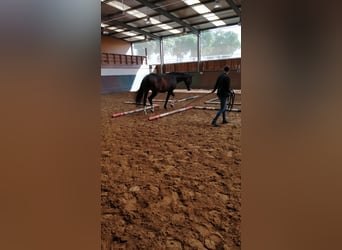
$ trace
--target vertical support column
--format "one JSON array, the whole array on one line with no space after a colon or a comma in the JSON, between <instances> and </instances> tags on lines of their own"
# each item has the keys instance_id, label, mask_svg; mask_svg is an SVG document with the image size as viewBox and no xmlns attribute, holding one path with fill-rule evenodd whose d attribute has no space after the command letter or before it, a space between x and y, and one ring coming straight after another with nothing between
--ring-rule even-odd
<instances>
[{"instance_id":1,"label":"vertical support column","mask_svg":"<svg viewBox=\"0 0 342 250\"><path fill-rule=\"evenodd\" d=\"M147 48L145 46L145 52L146 64L149 64L147 62L148 52Z\"/></svg>"},{"instance_id":2,"label":"vertical support column","mask_svg":"<svg viewBox=\"0 0 342 250\"><path fill-rule=\"evenodd\" d=\"M200 72L201 55L201 32L200 30L197 34L197 54L198 58L197 63L197 72Z\"/></svg>"},{"instance_id":3,"label":"vertical support column","mask_svg":"<svg viewBox=\"0 0 342 250\"><path fill-rule=\"evenodd\" d=\"M164 58L163 42L163 38L161 37L159 41L160 43L160 70L161 72L159 73L163 74Z\"/></svg>"}]
</instances>

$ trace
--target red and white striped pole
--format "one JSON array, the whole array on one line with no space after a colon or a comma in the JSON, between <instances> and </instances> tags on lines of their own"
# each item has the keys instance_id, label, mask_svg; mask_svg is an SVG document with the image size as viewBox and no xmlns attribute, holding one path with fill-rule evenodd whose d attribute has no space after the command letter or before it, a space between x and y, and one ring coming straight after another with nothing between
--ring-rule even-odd
<instances>
[{"instance_id":1,"label":"red and white striped pole","mask_svg":"<svg viewBox=\"0 0 342 250\"><path fill-rule=\"evenodd\" d=\"M221 109L217 107L203 106L195 106L192 108L196 109L207 110L218 110ZM230 110L226 109L227 112L241 112L241 109L232 109Z\"/></svg>"},{"instance_id":2,"label":"red and white striped pole","mask_svg":"<svg viewBox=\"0 0 342 250\"><path fill-rule=\"evenodd\" d=\"M177 102L181 102L189 100L194 99L200 96L192 96L190 97L189 97L177 100Z\"/></svg>"},{"instance_id":3,"label":"red and white striped pole","mask_svg":"<svg viewBox=\"0 0 342 250\"><path fill-rule=\"evenodd\" d=\"M210 99L204 102L204 103L208 104L211 103L215 103L213 102L217 103L214 101L216 101L220 99L216 97L211 99ZM218 103L220 102L216 102Z\"/></svg>"},{"instance_id":4,"label":"red and white striped pole","mask_svg":"<svg viewBox=\"0 0 342 250\"><path fill-rule=\"evenodd\" d=\"M189 106L182 108L168 112L153 116L150 116L149 118L150 122L151 120L155 120L169 115L181 112L192 109L194 107L192 106Z\"/></svg>"},{"instance_id":5,"label":"red and white striped pole","mask_svg":"<svg viewBox=\"0 0 342 250\"><path fill-rule=\"evenodd\" d=\"M144 111L144 108L140 108L138 109L124 112L116 113L112 115L112 118L116 118L122 116L133 113ZM160 106L156 104L152 106L155 108ZM146 109L150 109L153 107L149 106L147 107L146 108Z\"/></svg>"},{"instance_id":6,"label":"red and white striped pole","mask_svg":"<svg viewBox=\"0 0 342 250\"><path fill-rule=\"evenodd\" d=\"M216 107L204 106L194 106L194 109L211 110L218 110L220 109Z\"/></svg>"}]
</instances>

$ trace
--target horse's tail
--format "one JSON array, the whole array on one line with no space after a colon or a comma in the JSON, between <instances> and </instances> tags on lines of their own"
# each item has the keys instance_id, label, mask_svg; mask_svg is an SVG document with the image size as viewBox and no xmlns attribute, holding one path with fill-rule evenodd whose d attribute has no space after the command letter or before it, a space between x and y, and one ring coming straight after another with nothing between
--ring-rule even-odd
<instances>
[{"instance_id":1,"label":"horse's tail","mask_svg":"<svg viewBox=\"0 0 342 250\"><path fill-rule=\"evenodd\" d=\"M147 76L145 76L142 81L140 86L136 94L135 100L136 104L142 103L141 102L145 89L146 82L147 80Z\"/></svg>"}]
</instances>

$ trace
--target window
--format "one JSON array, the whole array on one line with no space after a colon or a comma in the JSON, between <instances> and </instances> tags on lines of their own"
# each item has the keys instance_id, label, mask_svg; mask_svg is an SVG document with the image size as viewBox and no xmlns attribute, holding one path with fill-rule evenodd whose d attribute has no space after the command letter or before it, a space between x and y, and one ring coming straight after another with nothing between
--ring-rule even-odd
<instances>
[{"instance_id":1,"label":"window","mask_svg":"<svg viewBox=\"0 0 342 250\"><path fill-rule=\"evenodd\" d=\"M147 51L147 61L149 65L158 64L160 64L160 42L156 40L152 40L150 41L149 41L133 43L133 54L136 55L145 56Z\"/></svg>"},{"instance_id":2,"label":"window","mask_svg":"<svg viewBox=\"0 0 342 250\"><path fill-rule=\"evenodd\" d=\"M241 26L235 25L236 26L231 26L212 29L201 32L201 61L208 60L213 60L231 58L241 58Z\"/></svg>"},{"instance_id":3,"label":"window","mask_svg":"<svg viewBox=\"0 0 342 250\"><path fill-rule=\"evenodd\" d=\"M200 38L201 40L201 61L234 58L241 58L241 26L237 25L232 26L228 26L206 30L201 32ZM185 35L181 35L165 37L163 40L164 58L164 63L192 62L198 60L197 49L197 35L193 34L187 34ZM133 43L133 54L145 56L145 50L146 48L148 64L152 65L155 64L160 64L160 42L157 40L150 40L152 41L139 42Z\"/></svg>"},{"instance_id":4,"label":"window","mask_svg":"<svg viewBox=\"0 0 342 250\"><path fill-rule=\"evenodd\" d=\"M188 35L174 36L167 37L163 40L164 56L164 63L168 63L187 62L197 61L197 36L193 34L186 34Z\"/></svg>"}]
</instances>

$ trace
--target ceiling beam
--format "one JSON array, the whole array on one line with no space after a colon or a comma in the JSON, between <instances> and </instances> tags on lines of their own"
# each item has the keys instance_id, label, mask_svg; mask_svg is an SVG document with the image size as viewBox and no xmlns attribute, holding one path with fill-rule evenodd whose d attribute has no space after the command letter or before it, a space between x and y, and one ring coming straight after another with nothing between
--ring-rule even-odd
<instances>
[{"instance_id":1,"label":"ceiling beam","mask_svg":"<svg viewBox=\"0 0 342 250\"><path fill-rule=\"evenodd\" d=\"M109 24L109 23L116 26L120 26L126 28L130 30L132 30L143 35L145 35L151 37L152 39L156 39L159 40L160 38L160 37L153 34L145 31L141 29L137 28L122 22L115 20L111 20L108 22L106 21L107 24Z\"/></svg>"},{"instance_id":2,"label":"ceiling beam","mask_svg":"<svg viewBox=\"0 0 342 250\"><path fill-rule=\"evenodd\" d=\"M171 12L166 11L160 7L146 0L136 0L136 1L141 3L159 13L162 15L163 15L175 22L176 22L182 26L187 28L193 33L198 34L199 32L199 31L189 24L183 21L170 13Z\"/></svg>"},{"instance_id":3,"label":"ceiling beam","mask_svg":"<svg viewBox=\"0 0 342 250\"><path fill-rule=\"evenodd\" d=\"M239 8L237 6L233 0L226 0L226 1L230 6L236 13L240 18L241 16L241 12Z\"/></svg>"}]
</instances>

